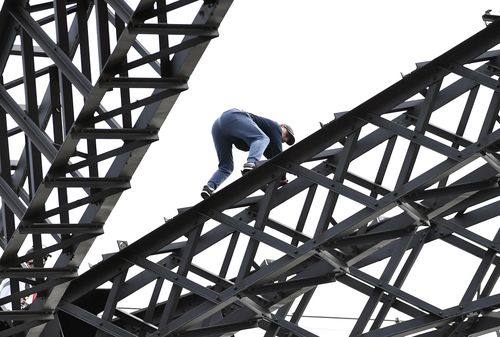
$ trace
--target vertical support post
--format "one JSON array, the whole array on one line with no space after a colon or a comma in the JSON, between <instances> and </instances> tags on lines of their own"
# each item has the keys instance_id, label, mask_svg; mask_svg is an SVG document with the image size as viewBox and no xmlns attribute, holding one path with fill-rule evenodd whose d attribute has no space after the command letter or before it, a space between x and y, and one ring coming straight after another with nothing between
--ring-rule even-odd
<instances>
[{"instance_id":1,"label":"vertical support post","mask_svg":"<svg viewBox=\"0 0 500 337\"><path fill-rule=\"evenodd\" d=\"M25 92L25 98L27 114L34 124L38 126L39 122L38 106L36 90L35 64L34 59L33 43L32 39L25 30L22 30L21 35L22 58L24 75L23 76ZM28 178L30 199L33 199L35 194L43 179L42 160L40 152L28 137L26 137L27 150L29 161L29 174ZM41 234L34 234L32 237L32 244L34 249L41 249L42 245ZM43 264L43 259L40 255L34 258L34 265L40 268Z\"/></svg>"},{"instance_id":2,"label":"vertical support post","mask_svg":"<svg viewBox=\"0 0 500 337\"><path fill-rule=\"evenodd\" d=\"M2 179L6 182L10 184L11 182L11 170L10 163L9 142L8 135L6 111L0 106L0 175ZM15 230L14 214L8 206L6 202L2 199L2 216L3 232L5 240L4 243L6 244L10 239Z\"/></svg>"},{"instance_id":3,"label":"vertical support post","mask_svg":"<svg viewBox=\"0 0 500 337\"><path fill-rule=\"evenodd\" d=\"M108 11L106 2L103 0L96 0L95 3L96 18L97 26L97 33L98 47L100 67L101 72L110 55L110 43L109 32Z\"/></svg>"},{"instance_id":4,"label":"vertical support post","mask_svg":"<svg viewBox=\"0 0 500 337\"><path fill-rule=\"evenodd\" d=\"M66 55L69 55L69 50L68 27L67 23L66 0L54 0L55 19L57 38L57 44ZM63 119L65 134L68 133L74 121L73 93L71 83L61 71L59 75L61 86L62 107L64 114L64 119Z\"/></svg>"},{"instance_id":5,"label":"vertical support post","mask_svg":"<svg viewBox=\"0 0 500 337\"><path fill-rule=\"evenodd\" d=\"M121 88L120 91L121 102L122 106L128 106L130 103L130 88ZM132 126L131 109L126 109L122 115L122 123L124 128L131 128ZM115 15L116 36L118 40L119 38L125 28L125 24L118 15ZM120 77L128 77L128 71L123 71L119 73ZM126 62L127 58L125 55L124 62Z\"/></svg>"},{"instance_id":6,"label":"vertical support post","mask_svg":"<svg viewBox=\"0 0 500 337\"><path fill-rule=\"evenodd\" d=\"M49 71L50 85L50 101L53 126L54 138L54 144L62 144L64 138L64 134L63 118L61 112L61 106L59 92L59 82L58 71L56 67L51 67ZM67 189L63 188L58 188L58 199L59 205L64 205L68 203ZM60 223L70 223L68 210L62 210L60 213ZM68 234L61 235L62 239L69 238Z\"/></svg>"},{"instance_id":7,"label":"vertical support post","mask_svg":"<svg viewBox=\"0 0 500 337\"><path fill-rule=\"evenodd\" d=\"M168 77L171 73L171 62L168 55L161 58L160 61L160 69L162 77ZM157 0L157 7L159 11L158 20L159 23L168 23L166 10L167 5L165 0ZM169 48L169 40L168 36L163 35L159 33L159 44L160 50L165 50Z\"/></svg>"},{"instance_id":8,"label":"vertical support post","mask_svg":"<svg viewBox=\"0 0 500 337\"><path fill-rule=\"evenodd\" d=\"M89 39L87 21L87 16L88 0L77 0L77 11L78 33L80 50L81 66L83 75L91 82L91 67L90 56Z\"/></svg>"}]
</instances>

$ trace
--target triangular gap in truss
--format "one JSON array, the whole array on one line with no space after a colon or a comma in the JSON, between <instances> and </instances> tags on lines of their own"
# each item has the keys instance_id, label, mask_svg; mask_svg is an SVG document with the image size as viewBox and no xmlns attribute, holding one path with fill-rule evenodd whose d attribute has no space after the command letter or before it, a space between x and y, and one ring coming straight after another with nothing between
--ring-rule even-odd
<instances>
[{"instance_id":1,"label":"triangular gap in truss","mask_svg":"<svg viewBox=\"0 0 500 337\"><path fill-rule=\"evenodd\" d=\"M464 138L473 142L477 142L480 133L483 125L484 120L494 93L494 91L490 89L483 86L480 86L474 106L466 129L464 134Z\"/></svg>"},{"instance_id":2,"label":"triangular gap in truss","mask_svg":"<svg viewBox=\"0 0 500 337\"><path fill-rule=\"evenodd\" d=\"M153 296L157 282L158 278L155 278L139 290L133 293L126 297L119 300L116 306L116 309L123 311L136 316L140 318L144 318L144 312L140 309L149 307L150 300ZM171 289L172 284L167 281L163 281L162 288L158 302L158 303L165 302Z\"/></svg>"},{"instance_id":3,"label":"triangular gap in truss","mask_svg":"<svg viewBox=\"0 0 500 337\"><path fill-rule=\"evenodd\" d=\"M459 303L469 284L480 262L480 259L463 250L449 244L442 240L435 240L426 244L421 251L406 280L402 287L403 290L439 308L446 308L454 306ZM449 280L453 280L452 287Z\"/></svg>"},{"instance_id":4,"label":"triangular gap in truss","mask_svg":"<svg viewBox=\"0 0 500 337\"><path fill-rule=\"evenodd\" d=\"M450 102L433 111L429 121L429 125L425 132L425 136L430 138L450 147L454 144L458 145L459 150L463 148L465 144L454 142L450 139L451 135L456 135L468 98L470 91L467 92L459 96ZM411 118L411 122L414 124L417 120Z\"/></svg>"},{"instance_id":5,"label":"triangular gap in truss","mask_svg":"<svg viewBox=\"0 0 500 337\"><path fill-rule=\"evenodd\" d=\"M434 167L448 159L449 158L437 152L424 147L420 147L416 160L411 172L410 180L412 180L419 176L420 176L431 170Z\"/></svg>"},{"instance_id":6,"label":"triangular gap in truss","mask_svg":"<svg viewBox=\"0 0 500 337\"><path fill-rule=\"evenodd\" d=\"M317 155L319 157L315 160L310 160L302 163L299 165L309 170L314 171L330 178L332 177L333 170L334 166L329 163L327 165L327 161L335 159L335 155L339 154L343 147L341 144L336 144L331 148L326 150ZM297 178L297 175L289 172L287 172L287 178L290 181ZM330 153L333 152L333 154Z\"/></svg>"},{"instance_id":7,"label":"triangular gap in truss","mask_svg":"<svg viewBox=\"0 0 500 337\"><path fill-rule=\"evenodd\" d=\"M454 73L449 73L448 75L444 76L443 81L441 85L441 90L442 90L449 87L451 85L452 85L462 78L461 76L457 75ZM474 63L472 64L474 68L476 68L485 63L487 62L481 62L480 64L478 63Z\"/></svg>"},{"instance_id":8,"label":"triangular gap in truss","mask_svg":"<svg viewBox=\"0 0 500 337\"><path fill-rule=\"evenodd\" d=\"M277 260L286 254L277 248L273 247L269 244L263 242L259 242L258 248L253 261L252 266L250 270L252 272L258 270L263 267L273 263L276 259ZM291 252L288 253L291 254ZM238 264L238 262L235 263Z\"/></svg>"},{"instance_id":9,"label":"triangular gap in truss","mask_svg":"<svg viewBox=\"0 0 500 337\"><path fill-rule=\"evenodd\" d=\"M272 215L270 215L268 223L264 231L274 237L285 242L290 243L296 239L300 245L309 238L311 238L313 233L308 233L312 235L307 235L308 230L297 230L297 226L299 226L298 220L303 210L304 203L307 195L308 189L287 200L272 210ZM297 232L295 238L291 233ZM298 233L305 234L299 237Z\"/></svg>"},{"instance_id":10,"label":"triangular gap in truss","mask_svg":"<svg viewBox=\"0 0 500 337\"><path fill-rule=\"evenodd\" d=\"M312 332L318 333L320 336L337 335L344 335L347 331L351 331L363 307L358 304L367 302L368 296L364 293L353 288L343 284L343 280L348 277L340 277L335 283L327 284L323 284L316 287L314 294L309 303L306 309L303 317L300 321L300 325ZM342 306L337 304L340 298L348 298L351 300L342 302ZM299 303L295 300L294 304L295 306ZM328 307L328 312L323 309ZM292 315L294 310L289 310ZM322 319L314 318L316 317L322 317Z\"/></svg>"},{"instance_id":11,"label":"triangular gap in truss","mask_svg":"<svg viewBox=\"0 0 500 337\"><path fill-rule=\"evenodd\" d=\"M225 278L227 278L227 268L234 273L232 268L236 267L231 258L234 254L232 251L233 248L231 244L236 240L244 237L244 235L226 228L221 227L216 230L228 234L228 235L207 247L204 247L203 251L197 253L194 257L192 263L212 274ZM222 258L216 259L210 258L211 257L218 256ZM211 240L207 236L204 240ZM224 261L225 258L229 259L228 261ZM224 263L230 263L227 265Z\"/></svg>"},{"instance_id":12,"label":"triangular gap in truss","mask_svg":"<svg viewBox=\"0 0 500 337\"><path fill-rule=\"evenodd\" d=\"M369 275L378 279L380 278L390 260L390 256L381 260L362 267L360 270ZM370 251L376 252L378 248L383 249L385 248L384 244L386 245L390 243L390 242L394 242L394 238L393 240L381 241L373 245L365 250ZM401 263L398 266L399 269L403 265L405 260L403 259Z\"/></svg>"},{"instance_id":13,"label":"triangular gap in truss","mask_svg":"<svg viewBox=\"0 0 500 337\"><path fill-rule=\"evenodd\" d=\"M491 291L491 295L500 294L500 285L497 281ZM489 278L493 273L495 269L495 266L491 266L488 272L488 274L486 274L485 280L486 280L490 279ZM483 281L481 285L481 290L483 290L487 284L486 281ZM498 310L495 311L498 313Z\"/></svg>"},{"instance_id":14,"label":"triangular gap in truss","mask_svg":"<svg viewBox=\"0 0 500 337\"><path fill-rule=\"evenodd\" d=\"M495 64L494 60L484 61L485 60L480 61L478 60L477 62L473 62L469 63L463 65L463 67L477 72L483 65L490 64ZM488 76L496 80L498 79L498 75L494 74L494 70L490 67L489 69ZM495 51L494 47L493 49L489 51ZM454 75L453 73L449 75L448 76Z\"/></svg>"},{"instance_id":15,"label":"triangular gap in truss","mask_svg":"<svg viewBox=\"0 0 500 337\"><path fill-rule=\"evenodd\" d=\"M496 197L492 197L482 202L477 202L479 203L471 205L467 208L463 207L463 211L459 213L455 214L455 216L460 224L469 226L472 224L464 223L460 222L462 214L466 216L475 212L475 211L479 211L494 208L496 208L499 203L500 199L498 188L496 188ZM488 219L486 223L491 224L489 232L484 224L485 228L481 231L486 238L493 240L496 233L496 229L493 224L495 224L498 220L498 216ZM474 222L472 227L468 229L476 233L476 227L484 221L478 223ZM498 213L492 213L493 215Z\"/></svg>"},{"instance_id":16,"label":"triangular gap in truss","mask_svg":"<svg viewBox=\"0 0 500 337\"><path fill-rule=\"evenodd\" d=\"M372 124L368 123L363 126L362 127L360 132L359 139L362 139L372 134L378 130L380 128ZM387 119L391 119L396 117L394 116L398 116L402 113L399 112L395 112L397 113L389 113L382 115Z\"/></svg>"},{"instance_id":17,"label":"triangular gap in truss","mask_svg":"<svg viewBox=\"0 0 500 337\"><path fill-rule=\"evenodd\" d=\"M364 204L358 197L352 198L346 195L339 195L338 198L337 204L334 211L332 215L334 219L337 223L343 221L348 218L353 214L358 212L363 209L370 206L370 204ZM349 187L348 184L344 184L344 186Z\"/></svg>"},{"instance_id":18,"label":"triangular gap in truss","mask_svg":"<svg viewBox=\"0 0 500 337\"><path fill-rule=\"evenodd\" d=\"M24 97L24 89L22 85L22 71L19 71L18 65L22 62L21 49L21 41L18 35L15 40L14 44L12 48L16 50L15 54L12 50L8 57L4 72L3 73L3 83L7 88L11 92L15 92L15 97ZM35 62L41 58L39 57L35 57Z\"/></svg>"},{"instance_id":19,"label":"triangular gap in truss","mask_svg":"<svg viewBox=\"0 0 500 337\"><path fill-rule=\"evenodd\" d=\"M405 101L408 102L412 102L416 104L418 104L418 102L420 102L425 98L424 94L425 96L426 90L429 88L424 88L424 89L410 97Z\"/></svg>"},{"instance_id":20,"label":"triangular gap in truss","mask_svg":"<svg viewBox=\"0 0 500 337\"><path fill-rule=\"evenodd\" d=\"M491 239L495 236L498 229L495 225L499 222L499 216L487 219L478 223L475 223L471 226L467 227L468 230L472 232L485 238ZM471 207L467 209L464 215L467 215L472 212L476 210L481 210L482 208L486 209L488 207L496 207L496 205L500 204L500 197L497 197L491 200L489 200Z\"/></svg>"},{"instance_id":21,"label":"triangular gap in truss","mask_svg":"<svg viewBox=\"0 0 500 337\"><path fill-rule=\"evenodd\" d=\"M389 145L390 146L391 140L385 140L379 144L373 144L368 151L361 152L361 148L358 156L351 161L345 183L349 186L367 195L371 195L372 190L376 195L375 199L377 199L389 192L389 188L392 186L391 179L391 173L386 171L382 176L381 166L385 165L384 156ZM398 156L392 151L389 163L394 161L393 157L397 158ZM379 174L382 178L382 181L376 181Z\"/></svg>"}]
</instances>

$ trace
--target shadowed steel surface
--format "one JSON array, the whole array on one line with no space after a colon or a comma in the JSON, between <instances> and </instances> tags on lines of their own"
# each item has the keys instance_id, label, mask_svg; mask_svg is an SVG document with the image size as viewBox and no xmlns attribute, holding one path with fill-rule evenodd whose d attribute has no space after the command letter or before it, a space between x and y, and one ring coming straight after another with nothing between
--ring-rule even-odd
<instances>
[{"instance_id":1,"label":"shadowed steel surface","mask_svg":"<svg viewBox=\"0 0 500 337\"><path fill-rule=\"evenodd\" d=\"M61 325L56 308L81 318L86 317L78 307L61 299L96 237L103 233L103 226L122 192L131 187L130 180L151 143L158 141L158 132L181 92L188 88L187 82L210 40L218 36L218 27L233 1L95 0L58 0L47 2L6 0L0 12L0 67L2 74L0 89L0 160L1 238L0 279L10 282L10 294L0 299L5 308L0 314L2 325L0 336L59 336L47 322ZM109 324L101 327L109 333L125 337L124 330ZM183 24L170 24L168 18L177 17L179 9L183 11ZM109 321L113 316L113 303L109 302L102 318ZM117 291L124 280L119 277L113 280ZM24 304L24 298L36 298L27 308ZM47 254L51 255L50 264L43 261Z\"/></svg>"}]
</instances>

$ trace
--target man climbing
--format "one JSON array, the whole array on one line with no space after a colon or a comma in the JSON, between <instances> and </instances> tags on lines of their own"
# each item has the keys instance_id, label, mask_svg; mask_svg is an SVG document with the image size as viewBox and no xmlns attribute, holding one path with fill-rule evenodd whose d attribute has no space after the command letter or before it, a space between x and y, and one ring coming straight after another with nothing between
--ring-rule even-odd
<instances>
[{"instance_id":1,"label":"man climbing","mask_svg":"<svg viewBox=\"0 0 500 337\"><path fill-rule=\"evenodd\" d=\"M295 141L294 133L290 126L286 124L280 124L267 118L258 116L238 109L231 109L224 112L214 123L212 129L212 135L219 162L218 169L212 176L202 190L201 195L204 199L208 198L232 172L234 168L232 150L233 145L240 150L249 152L247 161L243 166L243 174L252 170L263 155L268 159L273 157L282 152L282 142L292 146Z\"/></svg>"},{"instance_id":2,"label":"man climbing","mask_svg":"<svg viewBox=\"0 0 500 337\"><path fill-rule=\"evenodd\" d=\"M0 284L0 299L11 295L11 287L10 278L4 278ZM26 310L28 309L35 299L38 293L32 293L30 296L22 297L20 303L21 309ZM35 279L24 279L32 282L25 282L23 281L19 282L19 290L22 291L32 287L31 283L35 283ZM1 305L0 306L1 311L12 311L12 305L10 301ZM21 267L26 268L34 268L34 260L32 259L26 262L21 264ZM51 256L50 254L45 254L42 259L42 265L44 265ZM30 248L25 254L29 254L33 253L34 249ZM8 325L7 321L4 321L4 326ZM0 324L0 331L2 328Z\"/></svg>"}]
</instances>

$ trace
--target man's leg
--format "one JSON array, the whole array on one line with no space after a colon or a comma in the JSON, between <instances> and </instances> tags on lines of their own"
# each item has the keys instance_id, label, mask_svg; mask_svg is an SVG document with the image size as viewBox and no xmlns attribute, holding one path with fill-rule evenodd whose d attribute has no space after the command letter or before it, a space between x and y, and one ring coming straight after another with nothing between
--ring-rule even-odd
<instances>
[{"instance_id":1,"label":"man's leg","mask_svg":"<svg viewBox=\"0 0 500 337\"><path fill-rule=\"evenodd\" d=\"M270 141L269 137L262 131L246 112L241 111L238 113L233 113L231 123L227 125L227 129L230 134L244 141L249 147L249 152L247 160L248 163L254 163L260 160Z\"/></svg>"},{"instance_id":2,"label":"man's leg","mask_svg":"<svg viewBox=\"0 0 500 337\"><path fill-rule=\"evenodd\" d=\"M220 119L214 123L212 130L212 135L214 144L219 162L218 169L212 176L209 180L207 184L209 186L214 190L218 188L227 178L232 172L234 168L232 152L232 144L228 140L221 126Z\"/></svg>"}]
</instances>

